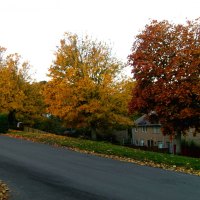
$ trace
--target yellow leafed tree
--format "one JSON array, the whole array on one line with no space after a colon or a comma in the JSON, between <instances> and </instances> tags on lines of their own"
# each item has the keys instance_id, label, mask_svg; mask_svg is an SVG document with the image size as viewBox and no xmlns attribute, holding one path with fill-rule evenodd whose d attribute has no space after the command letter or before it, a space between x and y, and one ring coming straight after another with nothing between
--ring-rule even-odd
<instances>
[{"instance_id":1,"label":"yellow leafed tree","mask_svg":"<svg viewBox=\"0 0 200 200\"><path fill-rule=\"evenodd\" d=\"M42 105L40 100L43 94L39 94L39 91L33 83L31 83L31 79L29 75L29 64L26 62L21 62L21 57L17 54L12 54L6 55L6 49L0 46L0 104L0 113L8 113L9 122L11 127L17 126L16 125L17 120L21 120L26 121L29 114L29 118L35 115L41 115L42 111L44 111L41 106Z\"/></svg>"},{"instance_id":2,"label":"yellow leafed tree","mask_svg":"<svg viewBox=\"0 0 200 200\"><path fill-rule=\"evenodd\" d=\"M42 91L45 84L45 82L32 82L30 83L25 83L24 91L25 97L21 103L22 103L22 108L19 112L18 110L17 116L20 121L22 121L31 126L35 123L44 119L43 115L46 113L46 106L44 102Z\"/></svg>"},{"instance_id":3,"label":"yellow leafed tree","mask_svg":"<svg viewBox=\"0 0 200 200\"><path fill-rule=\"evenodd\" d=\"M44 91L45 100L48 106L49 113L50 113L63 119L68 127L86 127L95 132L96 130L103 129L115 128L122 125L125 126L133 124L128 115L128 103L131 97L130 80L120 80L120 74L123 67L122 63L112 56L110 48L105 44L92 40L86 36L81 39L75 34L66 33L64 37L60 42L60 46L55 53L56 58L49 70L49 75L51 79L47 84Z\"/></svg>"}]
</instances>

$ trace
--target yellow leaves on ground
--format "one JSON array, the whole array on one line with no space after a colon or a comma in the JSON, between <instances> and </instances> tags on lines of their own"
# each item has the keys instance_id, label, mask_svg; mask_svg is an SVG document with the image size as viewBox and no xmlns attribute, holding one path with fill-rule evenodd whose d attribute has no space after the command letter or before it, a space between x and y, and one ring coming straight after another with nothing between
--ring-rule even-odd
<instances>
[{"instance_id":1,"label":"yellow leaves on ground","mask_svg":"<svg viewBox=\"0 0 200 200\"><path fill-rule=\"evenodd\" d=\"M79 138L75 138L50 134L45 133L45 134L32 133L11 131L7 136L17 138L29 140L35 142L40 142L53 145L58 147L61 146L74 151L80 152L108 158L114 159L126 162L136 163L136 164L154 167L174 171L192 174L200 176L200 171L198 166L199 160L198 158L192 158L166 154L162 154L154 152L149 152L131 148L113 145L109 143L101 142L86 140Z\"/></svg>"},{"instance_id":2,"label":"yellow leaves on ground","mask_svg":"<svg viewBox=\"0 0 200 200\"><path fill-rule=\"evenodd\" d=\"M8 188L1 180L0 182L0 200L8 200L9 198L8 192L9 192Z\"/></svg>"}]
</instances>

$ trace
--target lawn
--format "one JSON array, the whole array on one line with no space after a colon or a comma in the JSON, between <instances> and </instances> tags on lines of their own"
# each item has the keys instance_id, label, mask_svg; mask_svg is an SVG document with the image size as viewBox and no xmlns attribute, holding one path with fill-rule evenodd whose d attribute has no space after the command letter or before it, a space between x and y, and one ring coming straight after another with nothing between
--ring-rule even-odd
<instances>
[{"instance_id":1,"label":"lawn","mask_svg":"<svg viewBox=\"0 0 200 200\"><path fill-rule=\"evenodd\" d=\"M200 176L200 159L169 154L158 153L156 152L144 151L123 146L115 145L107 142L93 141L80 138L74 138L65 136L61 136L52 134L47 134L31 133L14 131L10 131L7 135L13 137L25 139L30 140L35 142L39 142L51 145L69 148L73 150L97 155L105 157L108 157L120 160L137 163L143 165L147 165L177 171L181 171L187 173L195 174Z\"/></svg>"}]
</instances>

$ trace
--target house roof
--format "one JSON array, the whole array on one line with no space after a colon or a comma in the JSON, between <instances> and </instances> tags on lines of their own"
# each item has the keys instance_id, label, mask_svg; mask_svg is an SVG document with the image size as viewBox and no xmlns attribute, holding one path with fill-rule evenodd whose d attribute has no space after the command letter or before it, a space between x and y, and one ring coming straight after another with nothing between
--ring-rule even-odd
<instances>
[{"instance_id":1,"label":"house roof","mask_svg":"<svg viewBox=\"0 0 200 200\"><path fill-rule=\"evenodd\" d=\"M138 125L149 125L150 123L147 119L147 115L146 114L142 116L135 121L135 124Z\"/></svg>"},{"instance_id":2,"label":"house roof","mask_svg":"<svg viewBox=\"0 0 200 200\"><path fill-rule=\"evenodd\" d=\"M157 124L152 123L148 120L148 116L149 115L145 114L136 120L135 121L135 125L140 126L159 126L162 124L156 123Z\"/></svg>"}]
</instances>

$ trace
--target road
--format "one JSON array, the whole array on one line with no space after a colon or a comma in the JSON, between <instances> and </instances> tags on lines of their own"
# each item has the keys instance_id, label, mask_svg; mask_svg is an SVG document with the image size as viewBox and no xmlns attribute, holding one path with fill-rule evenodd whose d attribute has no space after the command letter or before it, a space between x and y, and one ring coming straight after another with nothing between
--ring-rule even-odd
<instances>
[{"instance_id":1,"label":"road","mask_svg":"<svg viewBox=\"0 0 200 200\"><path fill-rule=\"evenodd\" d=\"M11 190L11 200L108 200L186 200L200 200L200 177L181 173L172 172L160 169L123 162L75 152L61 148L58 148L47 145L11 138L1 135L0 138L0 179L6 182L9 186Z\"/></svg>"}]
</instances>

